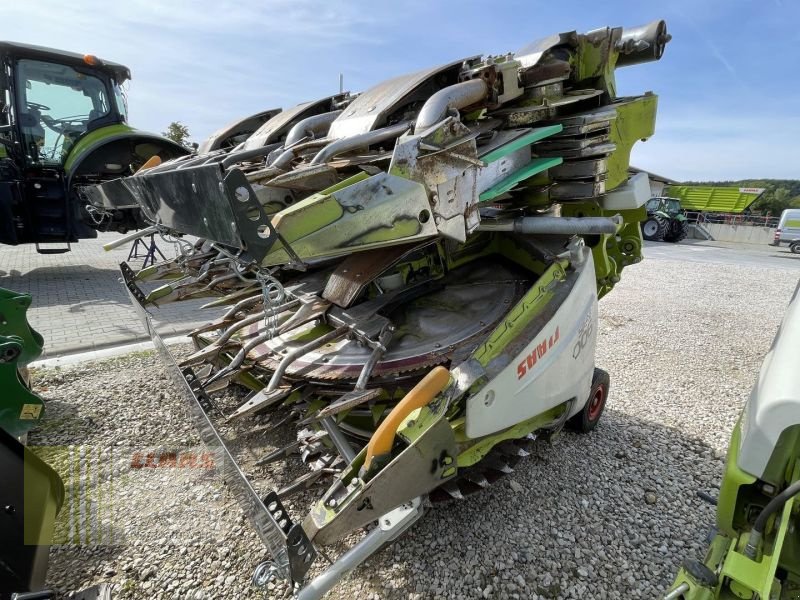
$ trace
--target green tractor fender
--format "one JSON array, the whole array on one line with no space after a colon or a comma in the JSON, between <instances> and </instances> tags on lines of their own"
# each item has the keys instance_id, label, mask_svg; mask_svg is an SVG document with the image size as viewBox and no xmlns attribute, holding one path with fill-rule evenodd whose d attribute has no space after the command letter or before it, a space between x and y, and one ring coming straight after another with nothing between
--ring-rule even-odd
<instances>
[{"instance_id":1,"label":"green tractor fender","mask_svg":"<svg viewBox=\"0 0 800 600\"><path fill-rule=\"evenodd\" d=\"M142 131L121 123L101 127L85 134L69 149L64 168L68 187L71 186L74 177L83 173L100 173L119 176L131 165L142 164L155 155L159 155L164 161L191 153L188 149L177 143L160 135Z\"/></svg>"}]
</instances>

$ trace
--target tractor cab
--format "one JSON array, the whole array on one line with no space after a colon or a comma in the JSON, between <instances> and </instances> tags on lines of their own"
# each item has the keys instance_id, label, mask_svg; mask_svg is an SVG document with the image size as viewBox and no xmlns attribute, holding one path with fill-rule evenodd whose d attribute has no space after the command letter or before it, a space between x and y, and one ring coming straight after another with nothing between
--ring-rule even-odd
<instances>
[{"instance_id":1,"label":"tractor cab","mask_svg":"<svg viewBox=\"0 0 800 600\"><path fill-rule=\"evenodd\" d=\"M646 204L646 208L648 215L659 213L663 213L668 216L672 216L682 214L684 213L679 199L666 197L653 197Z\"/></svg>"},{"instance_id":2,"label":"tractor cab","mask_svg":"<svg viewBox=\"0 0 800 600\"><path fill-rule=\"evenodd\" d=\"M0 42L0 244L35 243L42 252L67 251L71 242L96 236L98 230L124 231L138 227L141 221L134 211L103 212L88 206L80 191L83 186L130 174L155 153L167 159L187 153L186 149L160 136L137 131L127 125L127 105L121 86L131 77L128 67L92 56L9 42ZM60 248L44 250L38 244L57 243Z\"/></svg>"}]
</instances>

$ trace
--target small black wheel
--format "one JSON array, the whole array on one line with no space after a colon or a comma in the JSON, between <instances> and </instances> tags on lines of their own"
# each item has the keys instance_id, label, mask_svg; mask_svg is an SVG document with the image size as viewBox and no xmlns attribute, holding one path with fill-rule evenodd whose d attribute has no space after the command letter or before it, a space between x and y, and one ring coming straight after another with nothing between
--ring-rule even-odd
<instances>
[{"instance_id":1,"label":"small black wheel","mask_svg":"<svg viewBox=\"0 0 800 600\"><path fill-rule=\"evenodd\" d=\"M595 367L593 375L592 384L589 396L582 410L568 420L567 425L572 429L579 433L589 433L596 427L603 413L607 400L610 383L610 378L608 372Z\"/></svg>"},{"instance_id":2,"label":"small black wheel","mask_svg":"<svg viewBox=\"0 0 800 600\"><path fill-rule=\"evenodd\" d=\"M667 227L668 223L661 216L654 215L643 222L641 228L644 239L652 241L662 241L662 240L667 232Z\"/></svg>"},{"instance_id":3,"label":"small black wheel","mask_svg":"<svg viewBox=\"0 0 800 600\"><path fill-rule=\"evenodd\" d=\"M796 254L800 254L800 242L795 242L790 245L790 250L791 252Z\"/></svg>"}]
</instances>

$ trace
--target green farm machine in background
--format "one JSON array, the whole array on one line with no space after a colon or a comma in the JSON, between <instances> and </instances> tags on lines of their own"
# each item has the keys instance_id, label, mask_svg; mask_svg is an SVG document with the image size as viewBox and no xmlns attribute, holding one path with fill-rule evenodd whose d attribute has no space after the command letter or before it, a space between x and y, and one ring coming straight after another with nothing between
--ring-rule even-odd
<instances>
[{"instance_id":1,"label":"green farm machine in background","mask_svg":"<svg viewBox=\"0 0 800 600\"><path fill-rule=\"evenodd\" d=\"M798 285L776 337L763 363L756 382L732 435L717 506L716 525L711 533L708 549L703 559L687 559L666 598L672 600L795 600L800 597L800 505L797 500L800 489L800 370L797 365L800 354L800 285Z\"/></svg>"},{"instance_id":2,"label":"green farm machine in background","mask_svg":"<svg viewBox=\"0 0 800 600\"><path fill-rule=\"evenodd\" d=\"M69 243L96 236L98 231L125 231L138 228L142 222L137 207L118 207L112 211L89 206L82 193L82 187L133 173L154 155L167 160L187 154L188 150L166 138L134 129L127 124L127 107L120 86L131 77L128 67L92 56L9 42L0 42L0 244L18 244L35 243L42 253L69 251ZM40 248L39 244L57 244L56 248Z\"/></svg>"},{"instance_id":3,"label":"green farm machine in background","mask_svg":"<svg viewBox=\"0 0 800 600\"><path fill-rule=\"evenodd\" d=\"M644 239L653 241L678 242L684 239L688 233L688 220L677 198L656 197L650 199L646 204L647 218L641 223L642 234Z\"/></svg>"}]
</instances>

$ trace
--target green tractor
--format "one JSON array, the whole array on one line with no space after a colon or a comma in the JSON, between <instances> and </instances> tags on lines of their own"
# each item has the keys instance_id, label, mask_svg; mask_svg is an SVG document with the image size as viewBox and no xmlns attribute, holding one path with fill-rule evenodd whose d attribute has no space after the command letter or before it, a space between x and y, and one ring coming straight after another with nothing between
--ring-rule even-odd
<instances>
[{"instance_id":1,"label":"green tractor","mask_svg":"<svg viewBox=\"0 0 800 600\"><path fill-rule=\"evenodd\" d=\"M647 218L641 223L642 234L645 240L678 243L688 235L688 220L683 210L679 199L666 197L653 197L646 204Z\"/></svg>"},{"instance_id":2,"label":"green tractor","mask_svg":"<svg viewBox=\"0 0 800 600\"><path fill-rule=\"evenodd\" d=\"M127 106L120 86L131 77L128 67L92 56L9 42L0 42L0 244L35 243L41 253L66 252L71 242L96 237L98 230L123 232L141 227L140 208L122 205L105 208L89 207L82 190L85 186L132 174L154 156L167 161L189 153L187 149L161 136L136 130L127 124ZM42 243L59 244L59 248L39 248Z\"/></svg>"}]
</instances>

